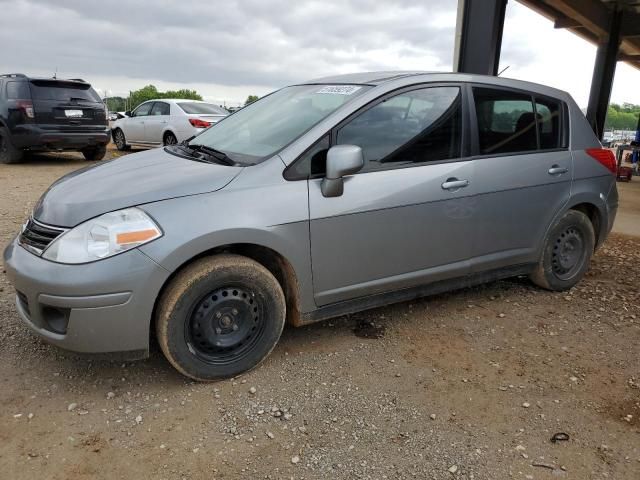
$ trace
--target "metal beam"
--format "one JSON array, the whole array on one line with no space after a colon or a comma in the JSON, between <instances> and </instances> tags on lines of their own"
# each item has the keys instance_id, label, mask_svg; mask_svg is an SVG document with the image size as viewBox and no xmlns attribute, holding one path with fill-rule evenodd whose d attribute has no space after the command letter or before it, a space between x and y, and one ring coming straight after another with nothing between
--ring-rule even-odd
<instances>
[{"instance_id":1,"label":"metal beam","mask_svg":"<svg viewBox=\"0 0 640 480\"><path fill-rule=\"evenodd\" d=\"M636 61L634 62L640 61L640 54L627 54L621 53L617 56L619 61L632 62Z\"/></svg>"},{"instance_id":2,"label":"metal beam","mask_svg":"<svg viewBox=\"0 0 640 480\"><path fill-rule=\"evenodd\" d=\"M576 28L584 26L580 22L574 19L567 17L562 16L554 20L554 28L559 29L572 28Z\"/></svg>"},{"instance_id":3,"label":"metal beam","mask_svg":"<svg viewBox=\"0 0 640 480\"><path fill-rule=\"evenodd\" d=\"M621 9L611 13L609 25L609 33L606 41L598 45L595 62L587 111L587 118L597 136L602 139L605 121L612 88L621 40L621 27L623 15Z\"/></svg>"},{"instance_id":4,"label":"metal beam","mask_svg":"<svg viewBox=\"0 0 640 480\"><path fill-rule=\"evenodd\" d=\"M501 45L507 0L459 0L454 63L455 70L459 72L489 75L497 75L498 71Z\"/></svg>"}]
</instances>

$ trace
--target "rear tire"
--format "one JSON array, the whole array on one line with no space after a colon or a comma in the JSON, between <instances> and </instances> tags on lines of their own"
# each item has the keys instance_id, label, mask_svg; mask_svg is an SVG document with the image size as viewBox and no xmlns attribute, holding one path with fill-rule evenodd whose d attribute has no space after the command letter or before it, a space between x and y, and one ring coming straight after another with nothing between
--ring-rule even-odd
<instances>
[{"instance_id":1,"label":"rear tire","mask_svg":"<svg viewBox=\"0 0 640 480\"><path fill-rule=\"evenodd\" d=\"M113 132L113 140L116 146L119 151L126 151L130 149L130 147L126 142L126 138L123 131L119 128L116 128Z\"/></svg>"},{"instance_id":2,"label":"rear tire","mask_svg":"<svg viewBox=\"0 0 640 480\"><path fill-rule=\"evenodd\" d=\"M588 269L595 245L595 236L593 226L590 220L584 213L574 210L568 210L550 230L546 237L542 256L535 270L530 276L533 283L545 289L555 291L563 291L568 290L577 284L583 277Z\"/></svg>"},{"instance_id":3,"label":"rear tire","mask_svg":"<svg viewBox=\"0 0 640 480\"><path fill-rule=\"evenodd\" d=\"M0 127L0 164L10 164L21 163L24 159L24 152L14 146L11 140L9 132L5 127Z\"/></svg>"},{"instance_id":4,"label":"rear tire","mask_svg":"<svg viewBox=\"0 0 640 480\"><path fill-rule=\"evenodd\" d=\"M164 146L173 145L177 144L177 139L175 135L171 132L168 132L164 134L163 141Z\"/></svg>"},{"instance_id":5,"label":"rear tire","mask_svg":"<svg viewBox=\"0 0 640 480\"><path fill-rule=\"evenodd\" d=\"M101 146L86 148L81 151L83 155L87 161L100 161L105 157L107 149L105 144Z\"/></svg>"},{"instance_id":6,"label":"rear tire","mask_svg":"<svg viewBox=\"0 0 640 480\"><path fill-rule=\"evenodd\" d=\"M234 376L256 367L273 349L279 339L285 323L286 307L284 294L277 280L265 267L251 259L238 255L225 254L198 259L178 273L167 286L159 301L156 316L156 334L162 351L171 364L184 375L199 381L208 381Z\"/></svg>"}]
</instances>

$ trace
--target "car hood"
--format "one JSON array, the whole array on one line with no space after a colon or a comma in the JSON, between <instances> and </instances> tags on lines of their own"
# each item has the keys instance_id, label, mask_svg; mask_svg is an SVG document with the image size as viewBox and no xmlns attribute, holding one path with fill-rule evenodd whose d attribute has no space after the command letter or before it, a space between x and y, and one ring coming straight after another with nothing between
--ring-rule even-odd
<instances>
[{"instance_id":1,"label":"car hood","mask_svg":"<svg viewBox=\"0 0 640 480\"><path fill-rule=\"evenodd\" d=\"M175 156L159 148L139 153L128 155L73 172L61 178L51 185L38 202L33 213L35 219L43 223L63 227L73 227L84 221L104 213L132 206L173 198L216 191L226 186L242 171L243 167L234 167L200 162Z\"/></svg>"}]
</instances>

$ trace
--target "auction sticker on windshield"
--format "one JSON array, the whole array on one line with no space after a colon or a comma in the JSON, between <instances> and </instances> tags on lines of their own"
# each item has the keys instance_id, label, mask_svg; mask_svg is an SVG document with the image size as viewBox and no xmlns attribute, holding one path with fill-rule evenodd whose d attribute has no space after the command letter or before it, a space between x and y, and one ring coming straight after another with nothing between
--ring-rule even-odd
<instances>
[{"instance_id":1,"label":"auction sticker on windshield","mask_svg":"<svg viewBox=\"0 0 640 480\"><path fill-rule=\"evenodd\" d=\"M315 93L322 94L331 94L346 95L350 95L354 93L360 89L360 86L346 85L336 85L332 86L325 86Z\"/></svg>"}]
</instances>

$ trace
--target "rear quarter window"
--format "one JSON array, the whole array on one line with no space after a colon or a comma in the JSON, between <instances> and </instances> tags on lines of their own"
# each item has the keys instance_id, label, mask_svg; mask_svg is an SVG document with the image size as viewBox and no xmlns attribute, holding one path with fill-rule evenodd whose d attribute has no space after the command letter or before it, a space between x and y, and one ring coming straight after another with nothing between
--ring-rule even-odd
<instances>
[{"instance_id":1,"label":"rear quarter window","mask_svg":"<svg viewBox=\"0 0 640 480\"><path fill-rule=\"evenodd\" d=\"M6 93L8 99L27 99L31 98L27 82L21 81L8 81L6 87Z\"/></svg>"}]
</instances>

